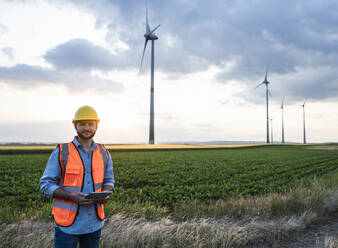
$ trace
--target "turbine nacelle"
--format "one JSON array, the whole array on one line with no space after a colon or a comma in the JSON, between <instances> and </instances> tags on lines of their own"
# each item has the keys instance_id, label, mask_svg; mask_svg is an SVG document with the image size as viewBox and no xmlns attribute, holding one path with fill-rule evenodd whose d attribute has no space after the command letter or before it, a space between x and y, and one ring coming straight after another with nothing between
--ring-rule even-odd
<instances>
[{"instance_id":1,"label":"turbine nacelle","mask_svg":"<svg viewBox=\"0 0 338 248\"><path fill-rule=\"evenodd\" d=\"M264 84L265 84L267 88L269 83L271 83L267 80L268 70L270 68L267 68L267 69L264 80L262 81L264 82L262 82L255 87L255 89Z\"/></svg>"},{"instance_id":2,"label":"turbine nacelle","mask_svg":"<svg viewBox=\"0 0 338 248\"><path fill-rule=\"evenodd\" d=\"M281 104L281 109L285 108L284 107L284 102L285 98L284 96Z\"/></svg>"},{"instance_id":3,"label":"turbine nacelle","mask_svg":"<svg viewBox=\"0 0 338 248\"><path fill-rule=\"evenodd\" d=\"M143 52L141 60L141 62L139 71L139 75L141 73L142 65L145 52L148 40L152 40L153 41L158 39L158 38L154 33L160 26L160 24L156 26L153 30L150 29L148 21L148 11L146 7L146 33L144 34L145 40Z\"/></svg>"},{"instance_id":4,"label":"turbine nacelle","mask_svg":"<svg viewBox=\"0 0 338 248\"><path fill-rule=\"evenodd\" d=\"M148 33L144 34L145 39L148 40L157 40L158 38L156 35L152 33L148 34L146 34Z\"/></svg>"},{"instance_id":5,"label":"turbine nacelle","mask_svg":"<svg viewBox=\"0 0 338 248\"><path fill-rule=\"evenodd\" d=\"M144 36L146 40L157 40L158 38L154 33L156 30L157 29L160 27L160 24L156 26L153 30L150 30L150 28L148 24L148 20L147 19L146 28L146 34L145 32Z\"/></svg>"}]
</instances>

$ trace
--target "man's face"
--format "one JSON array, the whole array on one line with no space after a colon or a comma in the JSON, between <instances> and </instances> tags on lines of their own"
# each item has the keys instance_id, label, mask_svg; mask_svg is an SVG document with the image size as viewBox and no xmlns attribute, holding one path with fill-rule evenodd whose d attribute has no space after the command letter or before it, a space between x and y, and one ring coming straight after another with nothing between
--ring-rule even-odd
<instances>
[{"instance_id":1,"label":"man's face","mask_svg":"<svg viewBox=\"0 0 338 248\"><path fill-rule=\"evenodd\" d=\"M79 137L83 139L89 139L93 138L96 132L97 128L97 122L95 121L85 120L83 121L76 121L74 124L74 126L76 130Z\"/></svg>"}]
</instances>

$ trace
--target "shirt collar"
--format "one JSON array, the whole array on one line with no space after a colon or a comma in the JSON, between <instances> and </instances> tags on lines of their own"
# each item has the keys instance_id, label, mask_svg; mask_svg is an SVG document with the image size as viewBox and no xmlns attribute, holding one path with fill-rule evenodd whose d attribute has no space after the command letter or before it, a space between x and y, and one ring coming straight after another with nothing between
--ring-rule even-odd
<instances>
[{"instance_id":1,"label":"shirt collar","mask_svg":"<svg viewBox=\"0 0 338 248\"><path fill-rule=\"evenodd\" d=\"M82 147L82 146L79 142L76 137L78 136L75 136L73 140L74 145L78 148L78 149ZM94 143L94 139L93 142L90 148L90 151L92 151L96 149L96 146L97 148L95 141Z\"/></svg>"}]
</instances>

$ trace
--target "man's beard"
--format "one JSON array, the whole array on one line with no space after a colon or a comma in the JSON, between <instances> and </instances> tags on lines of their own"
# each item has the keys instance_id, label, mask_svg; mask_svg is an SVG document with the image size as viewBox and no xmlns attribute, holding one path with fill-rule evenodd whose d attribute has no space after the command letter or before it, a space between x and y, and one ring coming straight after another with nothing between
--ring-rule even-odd
<instances>
[{"instance_id":1,"label":"man's beard","mask_svg":"<svg viewBox=\"0 0 338 248\"><path fill-rule=\"evenodd\" d=\"M86 131L84 132L83 133L87 132L92 134L90 136L86 136L82 135L82 133L78 132L77 133L80 138L85 139L92 139L94 136L96 132L94 131L95 132Z\"/></svg>"}]
</instances>

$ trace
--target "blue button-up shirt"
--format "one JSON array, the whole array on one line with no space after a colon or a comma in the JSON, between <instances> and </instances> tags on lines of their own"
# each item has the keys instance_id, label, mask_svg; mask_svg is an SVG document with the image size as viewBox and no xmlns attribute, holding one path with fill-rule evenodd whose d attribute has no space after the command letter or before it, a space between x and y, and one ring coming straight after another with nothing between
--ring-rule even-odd
<instances>
[{"instance_id":1,"label":"blue button-up shirt","mask_svg":"<svg viewBox=\"0 0 338 248\"><path fill-rule=\"evenodd\" d=\"M74 222L71 226L67 227L63 227L56 224L63 232L76 235L79 234L83 234L95 232L103 227L104 221L99 220L96 213L95 205L94 204L87 206L79 206L78 214ZM57 147L52 153L49 159L45 170L43 175L40 180L41 192L43 194L52 197L55 190L60 187L59 183L61 175L61 171L59 163L59 150ZM81 157L84 164L85 172L84 176L82 192L86 194L93 192L93 182L91 174L91 156L96 147L95 141L92 145L88 153L84 150L82 145L78 141L75 136L73 142L78 149ZM110 154L108 152L108 165L105 171L104 177L103 186L107 186L108 185L114 187L114 180L113 175L112 162Z\"/></svg>"}]
</instances>

